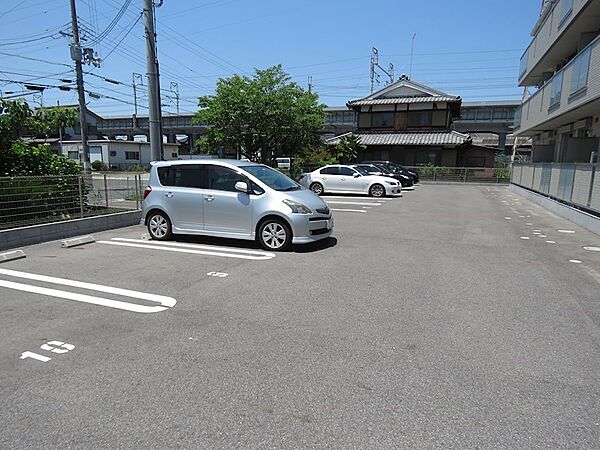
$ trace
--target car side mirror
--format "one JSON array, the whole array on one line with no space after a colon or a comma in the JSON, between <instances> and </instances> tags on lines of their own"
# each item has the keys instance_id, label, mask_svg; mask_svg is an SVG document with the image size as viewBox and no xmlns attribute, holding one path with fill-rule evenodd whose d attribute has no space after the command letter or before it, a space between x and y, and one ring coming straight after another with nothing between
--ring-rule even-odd
<instances>
[{"instance_id":1,"label":"car side mirror","mask_svg":"<svg viewBox=\"0 0 600 450\"><path fill-rule=\"evenodd\" d=\"M355 178L357 178L361 176L359 173L354 173L353 176Z\"/></svg>"},{"instance_id":2,"label":"car side mirror","mask_svg":"<svg viewBox=\"0 0 600 450\"><path fill-rule=\"evenodd\" d=\"M245 193L248 193L248 186L246 182L242 181L239 181L235 183L234 187L237 191Z\"/></svg>"}]
</instances>

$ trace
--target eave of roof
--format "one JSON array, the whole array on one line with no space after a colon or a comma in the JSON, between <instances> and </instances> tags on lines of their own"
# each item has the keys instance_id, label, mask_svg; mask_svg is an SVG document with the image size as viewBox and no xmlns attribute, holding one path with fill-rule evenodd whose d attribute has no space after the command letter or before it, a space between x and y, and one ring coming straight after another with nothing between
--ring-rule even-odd
<instances>
[{"instance_id":1,"label":"eave of roof","mask_svg":"<svg viewBox=\"0 0 600 450\"><path fill-rule=\"evenodd\" d=\"M453 145L457 146L472 142L471 136L453 130L439 132L435 131L413 132L359 132L353 133L359 138L359 142L364 145L422 145L426 146L449 145ZM336 145L342 137L351 133L346 133L327 140L326 144Z\"/></svg>"},{"instance_id":2,"label":"eave of roof","mask_svg":"<svg viewBox=\"0 0 600 450\"><path fill-rule=\"evenodd\" d=\"M461 102L461 96L415 96L413 97L396 97L372 99L362 99L352 100L347 103L348 106L357 106L380 105L402 104L425 103L452 102Z\"/></svg>"}]
</instances>

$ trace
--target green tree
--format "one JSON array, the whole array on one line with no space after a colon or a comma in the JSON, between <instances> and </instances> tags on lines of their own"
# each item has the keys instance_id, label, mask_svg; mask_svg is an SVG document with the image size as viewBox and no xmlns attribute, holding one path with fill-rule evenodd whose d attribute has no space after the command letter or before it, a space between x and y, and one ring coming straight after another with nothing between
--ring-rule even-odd
<instances>
[{"instance_id":1,"label":"green tree","mask_svg":"<svg viewBox=\"0 0 600 450\"><path fill-rule=\"evenodd\" d=\"M211 125L207 133L204 148L216 149L222 147L235 150L245 157L269 163L279 156L295 156L305 148L319 144L324 115L324 105L318 103L318 96L303 89L298 85L283 71L281 64L264 70L256 70L252 77L236 75L217 81L215 96L204 96L199 98L200 109L194 120Z\"/></svg>"},{"instance_id":2,"label":"green tree","mask_svg":"<svg viewBox=\"0 0 600 450\"><path fill-rule=\"evenodd\" d=\"M358 158L359 152L365 150L366 146L360 143L360 140L358 136L352 133L344 135L339 141L335 148L335 153L337 160L341 163L346 163L355 161Z\"/></svg>"},{"instance_id":3,"label":"green tree","mask_svg":"<svg viewBox=\"0 0 600 450\"><path fill-rule=\"evenodd\" d=\"M22 140L20 136L25 133L30 133L34 135L44 135L56 132L60 126L69 126L74 124L76 120L76 111L71 109L57 108L40 109L35 111L31 110L27 104L21 101L12 101L0 100L0 176L72 175L80 173L79 165L65 157L53 153L47 145L34 146Z\"/></svg>"}]
</instances>

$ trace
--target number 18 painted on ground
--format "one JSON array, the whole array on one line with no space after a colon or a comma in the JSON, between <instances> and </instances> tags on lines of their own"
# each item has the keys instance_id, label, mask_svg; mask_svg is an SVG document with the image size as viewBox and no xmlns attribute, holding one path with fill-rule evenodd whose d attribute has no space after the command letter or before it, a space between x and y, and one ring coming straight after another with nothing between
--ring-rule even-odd
<instances>
[{"instance_id":1,"label":"number 18 painted on ground","mask_svg":"<svg viewBox=\"0 0 600 450\"><path fill-rule=\"evenodd\" d=\"M50 352L60 354L66 353L74 349L75 347L74 345L66 343L59 341L50 341L46 343L41 345L40 349ZM35 353L34 352L26 351L21 354L20 359L24 359L29 358L37 360L43 362L49 362L52 358Z\"/></svg>"}]
</instances>

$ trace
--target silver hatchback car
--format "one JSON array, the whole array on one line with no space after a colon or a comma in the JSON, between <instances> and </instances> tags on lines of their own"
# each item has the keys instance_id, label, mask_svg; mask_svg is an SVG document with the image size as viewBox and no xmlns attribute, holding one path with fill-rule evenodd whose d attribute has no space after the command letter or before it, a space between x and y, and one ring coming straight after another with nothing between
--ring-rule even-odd
<instances>
[{"instance_id":1,"label":"silver hatchback car","mask_svg":"<svg viewBox=\"0 0 600 450\"><path fill-rule=\"evenodd\" d=\"M142 217L141 223L146 225L151 238L158 240L168 240L175 234L203 235L250 240L257 240L263 248L270 250L283 250L291 244L301 244L313 242L331 236L333 229L333 217L327 205L315 194L281 173L265 165L246 161L209 159L211 160L169 161L155 163L151 169L149 184L144 193Z\"/></svg>"}]
</instances>

